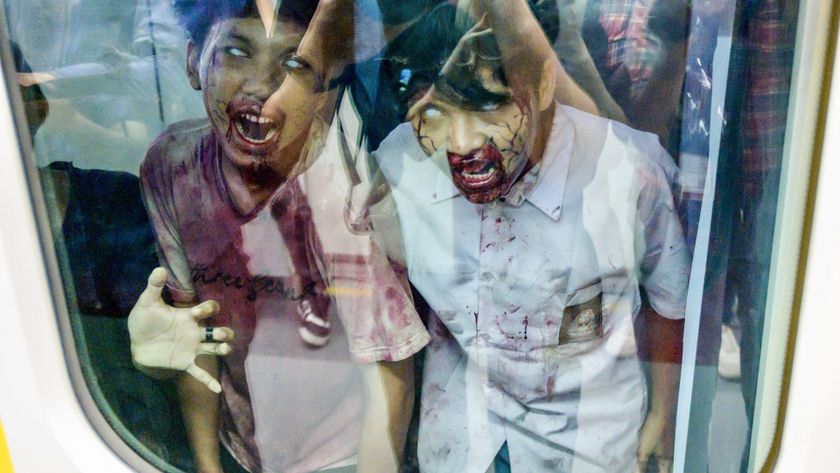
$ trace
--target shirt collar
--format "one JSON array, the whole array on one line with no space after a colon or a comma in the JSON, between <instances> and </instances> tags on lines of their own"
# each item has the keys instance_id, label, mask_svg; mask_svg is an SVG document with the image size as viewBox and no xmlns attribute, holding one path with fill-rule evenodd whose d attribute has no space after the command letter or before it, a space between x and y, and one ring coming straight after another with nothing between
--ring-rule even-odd
<instances>
[{"instance_id":1,"label":"shirt collar","mask_svg":"<svg viewBox=\"0 0 840 473\"><path fill-rule=\"evenodd\" d=\"M561 212L565 193L565 189L575 140L575 131L574 124L568 116L566 107L557 103L555 110L555 114L549 138L547 142L536 180L524 198L548 216L554 220L558 220Z\"/></svg>"},{"instance_id":2,"label":"shirt collar","mask_svg":"<svg viewBox=\"0 0 840 473\"><path fill-rule=\"evenodd\" d=\"M436 175L437 176L435 184L430 190L431 193L430 198L430 203L437 203L454 198L460 194L460 190L456 187L452 181L451 175L448 171L448 163L445 156L445 149L441 148L429 158L433 161L433 167L437 170Z\"/></svg>"},{"instance_id":3,"label":"shirt collar","mask_svg":"<svg viewBox=\"0 0 840 473\"><path fill-rule=\"evenodd\" d=\"M516 182L509 190L507 194L500 199L503 202L511 206L520 207L524 202L536 184L540 175L541 163L537 163Z\"/></svg>"},{"instance_id":4,"label":"shirt collar","mask_svg":"<svg viewBox=\"0 0 840 473\"><path fill-rule=\"evenodd\" d=\"M555 220L559 219L565 192L565 187L575 136L574 126L567 114L564 106L557 103L551 130L541 162L536 165L518 182L514 185L505 200L505 204L518 207L527 200L551 218ZM436 182L431 189L430 203L437 203L459 196L460 192L454 184L449 173L442 171L448 166L442 153L437 153L431 158L436 161L444 159L442 163L435 162L435 166L438 170Z\"/></svg>"}]
</instances>

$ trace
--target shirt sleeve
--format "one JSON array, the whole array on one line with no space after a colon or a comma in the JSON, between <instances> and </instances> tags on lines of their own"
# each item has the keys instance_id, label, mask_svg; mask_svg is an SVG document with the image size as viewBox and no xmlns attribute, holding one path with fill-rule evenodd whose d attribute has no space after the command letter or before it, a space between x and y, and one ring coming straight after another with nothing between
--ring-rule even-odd
<instances>
[{"instance_id":1,"label":"shirt sleeve","mask_svg":"<svg viewBox=\"0 0 840 473\"><path fill-rule=\"evenodd\" d=\"M155 233L159 264L167 270L169 275L166 286L174 302L186 304L196 302L196 295L191 282L189 266L177 227L175 204L172 198L173 190L169 168L164 159L158 159L161 155L160 149L153 144L150 148L140 168L140 179L144 202Z\"/></svg>"},{"instance_id":2,"label":"shirt sleeve","mask_svg":"<svg viewBox=\"0 0 840 473\"><path fill-rule=\"evenodd\" d=\"M644 181L639 199L639 208L643 225L642 235L644 252L640 266L641 282L651 306L659 315L671 319L684 319L690 267L690 256L678 215L668 174L660 165L652 164L644 177Z\"/></svg>"},{"instance_id":3,"label":"shirt sleeve","mask_svg":"<svg viewBox=\"0 0 840 473\"><path fill-rule=\"evenodd\" d=\"M369 255L355 257L344 255L333 255L334 274L330 287L339 315L347 330L351 354L357 362L366 363L381 361L397 361L405 359L420 351L429 341L429 336L414 306L404 269L395 269L387 260L377 246L371 241Z\"/></svg>"},{"instance_id":4,"label":"shirt sleeve","mask_svg":"<svg viewBox=\"0 0 840 473\"><path fill-rule=\"evenodd\" d=\"M312 254L316 255L329 294L346 331L352 358L359 363L369 363L381 361L401 361L420 351L428 342L430 338L424 325L414 306L405 268L388 257L370 231L351 230L343 218L333 218L318 226L313 218L307 225L308 229L307 243ZM324 241L341 241L340 245L330 245L331 251L326 251L320 244Z\"/></svg>"}]
</instances>

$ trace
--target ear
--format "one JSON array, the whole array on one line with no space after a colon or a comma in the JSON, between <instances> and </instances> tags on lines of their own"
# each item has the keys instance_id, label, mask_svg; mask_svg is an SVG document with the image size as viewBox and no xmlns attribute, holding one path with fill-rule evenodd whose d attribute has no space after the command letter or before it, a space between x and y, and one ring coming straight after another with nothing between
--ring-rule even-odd
<instances>
[{"instance_id":1,"label":"ear","mask_svg":"<svg viewBox=\"0 0 840 473\"><path fill-rule=\"evenodd\" d=\"M551 60L549 60L544 62L540 77L540 81L538 87L538 93L537 97L538 101L538 107L541 112L548 109L555 99L555 95L557 75L557 70L558 64Z\"/></svg>"},{"instance_id":2,"label":"ear","mask_svg":"<svg viewBox=\"0 0 840 473\"><path fill-rule=\"evenodd\" d=\"M201 90L200 76L199 72L200 50L192 40L189 40L187 47L187 58L186 71L191 86L196 90Z\"/></svg>"}]
</instances>

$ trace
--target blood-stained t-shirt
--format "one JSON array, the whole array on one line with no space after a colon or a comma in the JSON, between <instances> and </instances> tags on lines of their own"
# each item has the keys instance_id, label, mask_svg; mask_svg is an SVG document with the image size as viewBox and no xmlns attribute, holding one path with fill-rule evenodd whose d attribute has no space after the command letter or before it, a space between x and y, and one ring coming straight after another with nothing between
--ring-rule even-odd
<instances>
[{"instance_id":1,"label":"blood-stained t-shirt","mask_svg":"<svg viewBox=\"0 0 840 473\"><path fill-rule=\"evenodd\" d=\"M141 181L147 207L155 229L161 264L169 270L168 291L176 303L195 303L211 299L217 301L222 309L208 324L231 327L236 333L231 354L221 358L221 440L243 466L252 471L307 472L353 460L357 450L364 404L362 383L357 363L403 360L421 349L430 339L413 306L404 271L394 268L368 235L350 232L341 220L329 217L340 213L345 201L339 181L314 186L306 175L282 185L270 199L244 214L231 201L231 192L221 170L223 151L206 120L174 124L151 145L141 169ZM327 315L332 326L328 344L319 348L310 347L300 337L299 298L316 293L330 295ZM331 169L333 157L326 150L311 169L313 173ZM344 242L339 246L328 244L333 241Z\"/></svg>"}]
</instances>

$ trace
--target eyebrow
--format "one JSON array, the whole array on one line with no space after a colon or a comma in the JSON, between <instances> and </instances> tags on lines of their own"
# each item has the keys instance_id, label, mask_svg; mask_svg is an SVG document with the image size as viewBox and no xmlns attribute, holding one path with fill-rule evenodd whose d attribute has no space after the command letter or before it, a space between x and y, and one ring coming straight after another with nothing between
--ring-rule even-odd
<instances>
[{"instance_id":1,"label":"eyebrow","mask_svg":"<svg viewBox=\"0 0 840 473\"><path fill-rule=\"evenodd\" d=\"M284 55L290 53L296 53L299 48L299 42L297 42L291 41L293 42L289 42L289 44L285 45L281 44L281 50ZM307 65L309 65L308 62Z\"/></svg>"},{"instance_id":2,"label":"eyebrow","mask_svg":"<svg viewBox=\"0 0 840 473\"><path fill-rule=\"evenodd\" d=\"M512 97L510 94L504 94L491 91L486 88L477 80L468 80L464 82L457 83L453 81L447 76L443 75L439 75L434 83L438 100L468 111L482 111L488 106L499 106L508 103Z\"/></svg>"},{"instance_id":3,"label":"eyebrow","mask_svg":"<svg viewBox=\"0 0 840 473\"><path fill-rule=\"evenodd\" d=\"M280 54L284 56L295 52L298 48L299 41L289 39L280 41ZM240 42L246 47L250 48L254 46L254 41L242 33L232 32L228 36L228 41L236 42Z\"/></svg>"},{"instance_id":4,"label":"eyebrow","mask_svg":"<svg viewBox=\"0 0 840 473\"><path fill-rule=\"evenodd\" d=\"M421 110L420 109L424 108L431 105L436 107L435 98L428 95L428 90L426 94L425 92L419 99L412 103L411 103L406 112L406 116L410 117Z\"/></svg>"},{"instance_id":5,"label":"eyebrow","mask_svg":"<svg viewBox=\"0 0 840 473\"><path fill-rule=\"evenodd\" d=\"M252 45L252 41L246 36L242 34L234 32L231 32L228 38L231 40L238 41L245 44L246 46L250 46Z\"/></svg>"}]
</instances>

